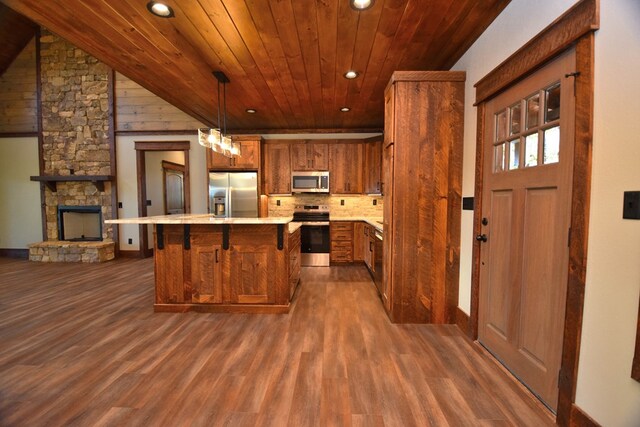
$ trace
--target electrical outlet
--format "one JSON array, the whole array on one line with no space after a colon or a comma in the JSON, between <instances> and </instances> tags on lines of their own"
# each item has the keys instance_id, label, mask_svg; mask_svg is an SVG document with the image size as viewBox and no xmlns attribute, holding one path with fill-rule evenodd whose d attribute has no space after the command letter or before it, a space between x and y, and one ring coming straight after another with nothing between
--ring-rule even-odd
<instances>
[{"instance_id":1,"label":"electrical outlet","mask_svg":"<svg viewBox=\"0 0 640 427\"><path fill-rule=\"evenodd\" d=\"M375 199L373 199L373 205L376 206L377 204L377 200Z\"/></svg>"},{"instance_id":2,"label":"electrical outlet","mask_svg":"<svg viewBox=\"0 0 640 427\"><path fill-rule=\"evenodd\" d=\"M147 200L146 202L146 206L152 206L152 202L151 200Z\"/></svg>"},{"instance_id":3,"label":"electrical outlet","mask_svg":"<svg viewBox=\"0 0 640 427\"><path fill-rule=\"evenodd\" d=\"M118 202L118 208L121 208L119 209L123 208L123 206L122 202Z\"/></svg>"},{"instance_id":4,"label":"electrical outlet","mask_svg":"<svg viewBox=\"0 0 640 427\"><path fill-rule=\"evenodd\" d=\"M343 206L345 205L345 203L344 199L341 199L340 201L340 205Z\"/></svg>"},{"instance_id":5,"label":"electrical outlet","mask_svg":"<svg viewBox=\"0 0 640 427\"><path fill-rule=\"evenodd\" d=\"M277 206L281 206L281 201L280 200L276 200L276 204Z\"/></svg>"},{"instance_id":6,"label":"electrical outlet","mask_svg":"<svg viewBox=\"0 0 640 427\"><path fill-rule=\"evenodd\" d=\"M131 245L132 243L132 238L129 238L128 240L128 244Z\"/></svg>"}]
</instances>

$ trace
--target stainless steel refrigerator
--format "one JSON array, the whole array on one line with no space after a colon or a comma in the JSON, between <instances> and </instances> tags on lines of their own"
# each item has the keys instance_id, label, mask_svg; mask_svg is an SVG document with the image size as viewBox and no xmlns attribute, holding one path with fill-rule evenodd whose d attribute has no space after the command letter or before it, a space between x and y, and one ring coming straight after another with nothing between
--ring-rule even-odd
<instances>
[{"instance_id":1,"label":"stainless steel refrigerator","mask_svg":"<svg viewBox=\"0 0 640 427\"><path fill-rule=\"evenodd\" d=\"M257 172L211 172L209 175L209 212L219 218L249 218L258 217L258 199L257 176Z\"/></svg>"}]
</instances>

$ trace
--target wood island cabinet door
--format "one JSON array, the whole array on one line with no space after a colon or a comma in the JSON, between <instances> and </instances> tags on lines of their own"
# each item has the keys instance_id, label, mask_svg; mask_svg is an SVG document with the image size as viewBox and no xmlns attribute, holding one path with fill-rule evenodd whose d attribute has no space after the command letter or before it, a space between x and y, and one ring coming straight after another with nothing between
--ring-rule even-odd
<instances>
[{"instance_id":1,"label":"wood island cabinet door","mask_svg":"<svg viewBox=\"0 0 640 427\"><path fill-rule=\"evenodd\" d=\"M158 236L155 232L155 240L154 263L156 287L156 304L172 304L185 302L185 294L189 294L185 287L185 279L184 275L185 267L185 261L183 258L183 235L181 226L171 226L165 225L163 233L163 249L158 249Z\"/></svg>"},{"instance_id":2,"label":"wood island cabinet door","mask_svg":"<svg viewBox=\"0 0 640 427\"><path fill-rule=\"evenodd\" d=\"M225 265L224 279L229 281L228 294L225 298L231 303L256 304L271 304L275 302L276 264L275 247L268 245L257 246L233 245L227 252L228 261Z\"/></svg>"},{"instance_id":3,"label":"wood island cabinet door","mask_svg":"<svg viewBox=\"0 0 640 427\"><path fill-rule=\"evenodd\" d=\"M190 252L191 254L191 287L192 285L191 300L194 303L223 303L222 292L222 259L221 257L222 245L192 245Z\"/></svg>"}]
</instances>

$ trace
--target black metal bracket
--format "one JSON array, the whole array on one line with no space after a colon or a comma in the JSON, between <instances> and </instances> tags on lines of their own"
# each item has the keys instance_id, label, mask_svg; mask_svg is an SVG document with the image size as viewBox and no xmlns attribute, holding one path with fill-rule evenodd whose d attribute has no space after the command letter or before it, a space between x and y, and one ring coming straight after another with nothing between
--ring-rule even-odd
<instances>
[{"instance_id":1,"label":"black metal bracket","mask_svg":"<svg viewBox=\"0 0 640 427\"><path fill-rule=\"evenodd\" d=\"M184 234L183 232L184 238L184 249L186 250L190 250L191 247L190 242L190 224L185 224L184 227Z\"/></svg>"},{"instance_id":2,"label":"black metal bracket","mask_svg":"<svg viewBox=\"0 0 640 427\"><path fill-rule=\"evenodd\" d=\"M222 225L223 239L223 248L224 250L228 250L230 245L229 244L229 240L230 228L228 224L224 224Z\"/></svg>"},{"instance_id":3,"label":"black metal bracket","mask_svg":"<svg viewBox=\"0 0 640 427\"><path fill-rule=\"evenodd\" d=\"M163 250L164 248L164 225L162 224L156 224L156 228L157 248L159 250Z\"/></svg>"},{"instance_id":4,"label":"black metal bracket","mask_svg":"<svg viewBox=\"0 0 640 427\"><path fill-rule=\"evenodd\" d=\"M284 246L284 224L277 224L277 248L278 250L282 250Z\"/></svg>"}]
</instances>

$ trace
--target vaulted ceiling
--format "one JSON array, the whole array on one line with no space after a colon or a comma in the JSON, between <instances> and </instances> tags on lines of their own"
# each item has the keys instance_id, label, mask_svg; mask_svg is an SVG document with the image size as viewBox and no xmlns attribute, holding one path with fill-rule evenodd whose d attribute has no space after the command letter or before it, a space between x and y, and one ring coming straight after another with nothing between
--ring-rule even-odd
<instances>
[{"instance_id":1,"label":"vaulted ceiling","mask_svg":"<svg viewBox=\"0 0 640 427\"><path fill-rule=\"evenodd\" d=\"M348 0L172 0L165 2L173 8L175 16L171 18L156 17L147 11L145 0L0 0L9 7L73 43L205 124L217 124L217 81L211 72L223 71L231 81L227 86L227 124L230 129L255 131L336 129L367 130L383 128L383 91L394 70L445 70L451 67L504 8L510 0L377 0L372 8L362 11L351 9ZM361 73L355 80L347 80L342 76L349 68ZM254 108L258 113L248 114L246 108ZM350 112L341 112L340 107L350 107Z\"/></svg>"},{"instance_id":2,"label":"vaulted ceiling","mask_svg":"<svg viewBox=\"0 0 640 427\"><path fill-rule=\"evenodd\" d=\"M17 56L24 48L33 37L38 27L28 19L0 3L0 46L3 46L0 50L0 77Z\"/></svg>"}]
</instances>

